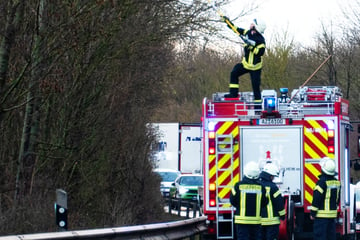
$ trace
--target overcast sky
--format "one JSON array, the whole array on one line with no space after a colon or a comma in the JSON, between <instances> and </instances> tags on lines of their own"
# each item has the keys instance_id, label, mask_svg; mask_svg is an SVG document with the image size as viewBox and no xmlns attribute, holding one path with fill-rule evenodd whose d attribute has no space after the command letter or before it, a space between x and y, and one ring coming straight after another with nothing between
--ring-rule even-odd
<instances>
[{"instance_id":1,"label":"overcast sky","mask_svg":"<svg viewBox=\"0 0 360 240\"><path fill-rule=\"evenodd\" d=\"M265 32L265 37L270 41L277 34L281 34L287 31L294 41L307 45L314 43L314 37L317 32L321 32L321 23L328 27L331 22L334 27L333 32L339 31L336 28L342 27L343 15L342 10L344 5L354 0L257 0L256 2L260 5L259 9L254 13L241 19L236 20L235 24L240 27L248 27L251 20L255 17L260 17L266 22L267 28ZM249 0L233 0L233 1L229 8L224 9L224 13L228 15L236 16L236 12L241 10Z\"/></svg>"}]
</instances>

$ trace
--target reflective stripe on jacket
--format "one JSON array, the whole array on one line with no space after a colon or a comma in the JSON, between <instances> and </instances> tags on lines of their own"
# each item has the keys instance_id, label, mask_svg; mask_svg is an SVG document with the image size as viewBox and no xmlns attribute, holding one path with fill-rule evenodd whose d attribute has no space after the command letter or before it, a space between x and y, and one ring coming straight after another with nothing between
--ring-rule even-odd
<instances>
[{"instance_id":1,"label":"reflective stripe on jacket","mask_svg":"<svg viewBox=\"0 0 360 240\"><path fill-rule=\"evenodd\" d=\"M235 184L234 188L232 190L230 197L230 201L232 205L236 208L235 215L235 224L261 224L261 208L267 204L267 200L265 196L265 188L256 180L251 179L244 177L242 181Z\"/></svg>"},{"instance_id":2,"label":"reflective stripe on jacket","mask_svg":"<svg viewBox=\"0 0 360 240\"><path fill-rule=\"evenodd\" d=\"M284 200L279 189L276 185L276 184L272 182L271 177L268 173L264 172L262 172L260 176L261 182L265 188L266 190L266 198L268 199L268 203L267 206L261 209L261 224L264 225L275 225L280 224L280 220L279 216L285 216Z\"/></svg>"},{"instance_id":3,"label":"reflective stripe on jacket","mask_svg":"<svg viewBox=\"0 0 360 240\"><path fill-rule=\"evenodd\" d=\"M339 201L340 191L341 185L340 181L339 181L332 176L326 175L327 174L322 174L319 179L313 191L313 199L311 209L311 214L313 217L324 218L337 218L337 212Z\"/></svg>"},{"instance_id":4,"label":"reflective stripe on jacket","mask_svg":"<svg viewBox=\"0 0 360 240\"><path fill-rule=\"evenodd\" d=\"M245 69L252 70L258 70L262 68L262 56L264 55L266 46L264 37L259 33L257 31L255 34L251 34L251 30L247 30L240 28L238 28L239 33L244 36L250 40L255 41L255 46L249 46L248 44L244 44L244 55L242 61L242 63Z\"/></svg>"}]
</instances>

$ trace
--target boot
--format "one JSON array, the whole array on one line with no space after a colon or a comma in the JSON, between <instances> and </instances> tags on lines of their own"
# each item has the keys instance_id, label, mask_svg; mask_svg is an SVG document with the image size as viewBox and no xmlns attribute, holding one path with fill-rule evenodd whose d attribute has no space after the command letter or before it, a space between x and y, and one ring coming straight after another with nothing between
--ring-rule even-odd
<instances>
[{"instance_id":1,"label":"boot","mask_svg":"<svg viewBox=\"0 0 360 240\"><path fill-rule=\"evenodd\" d=\"M230 88L229 93L230 94L226 94L225 93L224 98L238 98L238 89L234 88Z\"/></svg>"}]
</instances>

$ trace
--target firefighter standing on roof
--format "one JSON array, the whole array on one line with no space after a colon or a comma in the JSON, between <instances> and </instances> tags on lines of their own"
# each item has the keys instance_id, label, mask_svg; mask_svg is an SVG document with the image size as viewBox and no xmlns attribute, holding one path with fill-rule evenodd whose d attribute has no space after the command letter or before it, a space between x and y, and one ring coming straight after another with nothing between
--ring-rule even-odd
<instances>
[{"instance_id":1,"label":"firefighter standing on roof","mask_svg":"<svg viewBox=\"0 0 360 240\"><path fill-rule=\"evenodd\" d=\"M238 78L244 74L249 73L250 75L251 81L254 97L255 102L261 102L261 93L260 88L261 80L262 58L264 54L265 50L265 40L262 34L265 32L266 26L264 22L259 19L254 19L250 25L250 29L248 30L237 27L230 21L228 17L224 16L223 15L222 19L228 26L230 28L238 33L244 42L244 55L241 63L236 64L231 71L229 89L229 94L227 94L223 97L230 98L237 98L239 89L239 80Z\"/></svg>"},{"instance_id":2,"label":"firefighter standing on roof","mask_svg":"<svg viewBox=\"0 0 360 240\"><path fill-rule=\"evenodd\" d=\"M237 239L240 240L261 240L261 215L260 217L261 208L267 204L267 200L265 196L265 189L258 180L260 172L258 164L254 162L249 162L244 168L244 175L245 175L241 181L235 184L230 196L230 201L232 205L236 208L235 215L235 224L237 232Z\"/></svg>"},{"instance_id":3,"label":"firefighter standing on roof","mask_svg":"<svg viewBox=\"0 0 360 240\"><path fill-rule=\"evenodd\" d=\"M337 210L339 202L340 188L341 184L339 180L334 177L336 165L334 160L329 158L323 158L320 164L322 173L316 185L313 192L313 199L311 209L310 217L314 222L313 227L314 239L319 240L336 240L336 224Z\"/></svg>"},{"instance_id":4,"label":"firefighter standing on roof","mask_svg":"<svg viewBox=\"0 0 360 240\"><path fill-rule=\"evenodd\" d=\"M284 201L280 191L276 184L273 181L274 177L279 177L279 169L275 164L271 163L266 163L264 168L260 175L260 181L266 190L266 196L268 200L268 204L263 208L261 210L262 239L267 240L273 240L278 239L280 220L284 220L285 216Z\"/></svg>"}]
</instances>

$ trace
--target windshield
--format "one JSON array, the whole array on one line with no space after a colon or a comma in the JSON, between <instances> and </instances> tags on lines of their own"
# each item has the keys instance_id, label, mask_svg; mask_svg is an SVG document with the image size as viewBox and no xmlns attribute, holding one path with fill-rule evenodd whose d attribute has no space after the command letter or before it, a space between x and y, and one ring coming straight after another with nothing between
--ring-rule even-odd
<instances>
[{"instance_id":1,"label":"windshield","mask_svg":"<svg viewBox=\"0 0 360 240\"><path fill-rule=\"evenodd\" d=\"M185 186L202 186L203 184L203 180L202 176L185 176L181 178L179 184Z\"/></svg>"},{"instance_id":2,"label":"windshield","mask_svg":"<svg viewBox=\"0 0 360 240\"><path fill-rule=\"evenodd\" d=\"M162 181L167 182L171 182L176 181L174 180L178 177L178 173L174 172L158 172L158 173L162 179Z\"/></svg>"}]
</instances>

